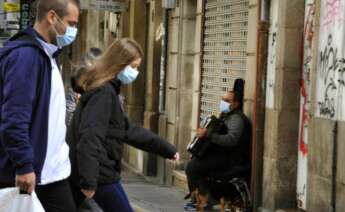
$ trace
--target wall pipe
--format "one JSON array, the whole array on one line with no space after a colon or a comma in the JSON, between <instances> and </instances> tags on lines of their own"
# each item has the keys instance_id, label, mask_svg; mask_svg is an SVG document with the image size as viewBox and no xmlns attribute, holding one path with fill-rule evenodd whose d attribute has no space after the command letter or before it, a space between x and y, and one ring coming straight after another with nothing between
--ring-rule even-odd
<instances>
[{"instance_id":1,"label":"wall pipe","mask_svg":"<svg viewBox=\"0 0 345 212\"><path fill-rule=\"evenodd\" d=\"M335 121L333 129L333 147L332 166L332 185L331 204L331 210L332 212L336 212L336 193L337 195L336 188L337 169L337 165L338 147L338 121Z\"/></svg>"},{"instance_id":2,"label":"wall pipe","mask_svg":"<svg viewBox=\"0 0 345 212\"><path fill-rule=\"evenodd\" d=\"M252 124L253 122L252 137L252 169L251 186L251 190L253 197L253 206L254 212L259 207L262 201L262 193L261 195L262 187L263 154L264 129L265 123L265 100L266 80L267 58L268 44L269 14L269 0L258 0L258 19L257 50L257 64L256 69L255 90L254 94Z\"/></svg>"},{"instance_id":3,"label":"wall pipe","mask_svg":"<svg viewBox=\"0 0 345 212\"><path fill-rule=\"evenodd\" d=\"M166 75L167 69L168 47L169 37L169 14L170 9L163 8L163 21L164 35L162 41L162 60L160 74L160 81L159 102L159 111L160 115L164 115L166 109L165 105L166 101L166 89L167 79ZM167 183L167 176L166 171L167 167L166 162L162 162L162 171L163 169L161 183L163 184ZM166 133L164 136L166 137Z\"/></svg>"}]
</instances>

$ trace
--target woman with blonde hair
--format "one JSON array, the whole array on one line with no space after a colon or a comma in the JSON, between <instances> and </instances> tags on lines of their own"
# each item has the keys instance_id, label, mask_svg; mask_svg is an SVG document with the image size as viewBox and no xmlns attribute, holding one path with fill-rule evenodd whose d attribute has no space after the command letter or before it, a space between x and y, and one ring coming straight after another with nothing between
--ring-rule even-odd
<instances>
[{"instance_id":1,"label":"woman with blonde hair","mask_svg":"<svg viewBox=\"0 0 345 212\"><path fill-rule=\"evenodd\" d=\"M67 138L70 144L71 152L70 156L72 164L72 168L71 183L75 199L78 205L86 198L94 198L104 212L111 212L115 211L128 212L133 212L120 181L121 163L124 142L137 148L157 154L172 160L177 160L179 156L174 146L158 136L144 128L130 125L124 113L119 99L120 89L121 85L132 83L139 74L138 68L143 58L143 53L141 47L133 40L127 38L123 38L114 42L106 51L95 63L89 71L84 73L79 79L77 83L82 90L82 95L74 115Z\"/></svg>"}]
</instances>

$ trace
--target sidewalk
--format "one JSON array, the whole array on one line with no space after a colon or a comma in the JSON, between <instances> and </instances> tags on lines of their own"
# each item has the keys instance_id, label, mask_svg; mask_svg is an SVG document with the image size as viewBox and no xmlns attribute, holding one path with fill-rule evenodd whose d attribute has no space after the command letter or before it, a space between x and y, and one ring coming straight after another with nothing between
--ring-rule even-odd
<instances>
[{"instance_id":1,"label":"sidewalk","mask_svg":"<svg viewBox=\"0 0 345 212\"><path fill-rule=\"evenodd\" d=\"M132 205L136 212L184 212L183 206L186 201L183 198L185 194L183 191L173 187L169 187L162 185L157 185L149 182L143 177L130 172L130 171L125 170L122 174L122 182L128 196Z\"/></svg>"}]
</instances>

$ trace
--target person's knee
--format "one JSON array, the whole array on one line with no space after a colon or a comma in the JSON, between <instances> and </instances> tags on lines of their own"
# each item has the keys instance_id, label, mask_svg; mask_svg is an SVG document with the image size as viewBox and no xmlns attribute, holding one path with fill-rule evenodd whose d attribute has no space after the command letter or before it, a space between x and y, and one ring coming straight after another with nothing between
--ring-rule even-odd
<instances>
[{"instance_id":1,"label":"person's knee","mask_svg":"<svg viewBox=\"0 0 345 212\"><path fill-rule=\"evenodd\" d=\"M190 176L191 171L191 167L192 168L190 164L192 163L188 162L185 169L185 172L187 176Z\"/></svg>"},{"instance_id":2,"label":"person's knee","mask_svg":"<svg viewBox=\"0 0 345 212\"><path fill-rule=\"evenodd\" d=\"M198 174L198 170L197 165L195 161L190 161L186 166L186 167L185 171L187 176L191 176L196 175L197 172Z\"/></svg>"}]
</instances>

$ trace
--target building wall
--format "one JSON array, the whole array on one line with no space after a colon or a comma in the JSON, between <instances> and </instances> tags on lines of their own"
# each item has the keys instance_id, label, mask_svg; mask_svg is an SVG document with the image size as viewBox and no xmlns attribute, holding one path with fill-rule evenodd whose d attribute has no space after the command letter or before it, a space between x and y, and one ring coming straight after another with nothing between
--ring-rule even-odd
<instances>
[{"instance_id":1,"label":"building wall","mask_svg":"<svg viewBox=\"0 0 345 212\"><path fill-rule=\"evenodd\" d=\"M154 0L148 2L148 24L147 33L146 64L146 68L145 93L145 106L144 123L144 127L149 129L158 134L159 106L159 96L161 73L161 67L163 28L163 14L162 1L152 1ZM153 154L144 153L144 174L152 176L156 176L157 174L158 157Z\"/></svg>"},{"instance_id":2,"label":"building wall","mask_svg":"<svg viewBox=\"0 0 345 212\"><path fill-rule=\"evenodd\" d=\"M298 1L273 1L271 3L271 21L269 45L267 86L265 142L264 148L263 201L263 207L272 211L279 208L294 208L298 206L311 212L345 211L344 200L344 169L341 163L345 158L342 153L345 147L342 141L345 135L344 126L343 80L344 66L344 12L345 1L322 0ZM302 183L297 194L296 187L296 181L297 177ZM300 156L297 166L297 152ZM299 165L299 175L295 172ZM302 84L298 83L302 76ZM306 160L306 166L302 165ZM295 202L298 196L299 202ZM304 43L300 42L303 37Z\"/></svg>"},{"instance_id":3,"label":"building wall","mask_svg":"<svg viewBox=\"0 0 345 212\"><path fill-rule=\"evenodd\" d=\"M262 169L263 163L262 157L263 151L264 117L265 119L264 106L265 88L264 84L266 75L266 55L267 51L266 47L267 37L267 26L260 19L260 12L261 6L259 0L249 0L248 22L247 55L247 62L246 60L247 70L245 76L245 80L244 109L244 113L249 117L252 122L253 131L252 132L252 171L251 190L253 197L253 206L255 207L261 204Z\"/></svg>"},{"instance_id":4,"label":"building wall","mask_svg":"<svg viewBox=\"0 0 345 212\"><path fill-rule=\"evenodd\" d=\"M189 161L189 154L186 150L186 147L195 134L198 125L200 105L201 68L203 49L202 42L204 30L203 29L204 14L203 7L204 1L200 0L196 1L185 0L179 2L179 6L171 11L169 22L170 23L169 30L168 63L167 72L166 113L161 116L161 123L166 123L166 136L168 140L177 146L182 157L179 165L175 168L183 170L185 162ZM255 89L261 89L261 85L256 88L257 72L257 48L259 9L259 1L253 0L249 4L249 9L248 14L249 18L248 25L247 60L246 58L247 70L245 77L246 82L245 93L245 113L252 119L254 107L254 100L256 93ZM261 175L260 166L258 165L257 175ZM259 136L263 134L263 125L260 129ZM259 151L257 155L260 157L260 152L262 148L255 148ZM261 184L258 180L255 184L260 188ZM258 145L262 145L262 140L258 139ZM261 157L256 160L262 161Z\"/></svg>"},{"instance_id":5,"label":"building wall","mask_svg":"<svg viewBox=\"0 0 345 212\"><path fill-rule=\"evenodd\" d=\"M191 139L191 135L192 121L197 120L197 113L192 113L192 108L198 107L198 102L193 102L193 92L198 92L199 88L198 79L201 75L194 75L195 67L200 68L195 63L196 58L201 55L201 51L195 49L195 43L200 49L201 23L201 1L198 1L200 11L197 13L197 1L189 0L179 1L177 7L167 12L169 17L168 36L168 40L166 76L165 111L159 111L159 81L162 51L162 33L163 9L160 1L151 0L149 1L132 1L130 11L125 14L123 26L124 26L124 36L127 36L145 41L145 57L143 63L141 79L132 86L129 86L126 90L129 116L136 121L143 124L145 127L158 133L176 146L181 155L181 162L177 168L184 169L183 164L189 157L186 150L186 146ZM158 171L161 178L165 178L169 181L173 170L176 168L172 163L131 148L127 148L125 159L130 165L139 171L149 175L155 175ZM198 14L199 18L199 34L196 34L196 18ZM134 115L131 111L134 107L138 109ZM139 109L143 105L145 109L142 114ZM144 30L142 26L147 26ZM134 32L138 32L137 37ZM196 86L198 90L193 90ZM137 89L132 88L137 86ZM139 37L139 30L141 34Z\"/></svg>"},{"instance_id":6,"label":"building wall","mask_svg":"<svg viewBox=\"0 0 345 212\"><path fill-rule=\"evenodd\" d=\"M269 40L268 47L266 92L265 131L263 165L263 174L262 199L264 208L272 210L279 208L294 208L296 205L297 155L298 147L297 145L299 124L299 91L301 55L300 51L302 43L304 12L304 1L296 0L285 1L275 0L271 0Z\"/></svg>"},{"instance_id":7,"label":"building wall","mask_svg":"<svg viewBox=\"0 0 345 212\"><path fill-rule=\"evenodd\" d=\"M196 55L201 52L195 50L195 38L197 1L189 0L180 1L178 7L172 10L169 21L170 25L169 28L167 68L166 110L167 120L167 139L176 145L181 155L182 162L188 159L188 155L186 151L186 147L191 138L191 124L193 116L192 117L193 99L193 87L197 81L193 76L195 65L194 60Z\"/></svg>"},{"instance_id":8,"label":"building wall","mask_svg":"<svg viewBox=\"0 0 345 212\"><path fill-rule=\"evenodd\" d=\"M128 11L123 14L122 25L122 37L128 37L133 39L139 43L142 47L145 53L147 42L147 20L148 16L147 11L147 2L144 0L130 0L129 3L129 7ZM128 116L132 123L140 124L142 125L144 120L145 102L145 89L146 71L147 55L145 55L142 63L140 67L139 66L140 72L138 79L132 84L123 88L123 93L126 97L127 109ZM140 172L144 172L144 156L143 152L136 149L128 146L125 150L124 155L124 160L132 167Z\"/></svg>"},{"instance_id":9,"label":"building wall","mask_svg":"<svg viewBox=\"0 0 345 212\"><path fill-rule=\"evenodd\" d=\"M344 118L342 112L344 105L342 102L344 93L344 73L344 65L343 61L344 57L344 29L345 23L339 20L344 20L344 11L345 1L315 0L315 26L311 37L314 44L312 59L313 68L311 74L312 85L311 86L311 97L310 134L308 142L308 165L307 198L307 210L319 212L324 211L331 211L333 206L335 206L335 211L345 211L345 206L344 202L345 196L345 171L342 162L345 158L343 153L345 146L343 141L345 136L344 126ZM328 104L332 99L340 104ZM331 84L333 89L324 89ZM328 72L328 76L323 73ZM327 2L329 6L326 6Z\"/></svg>"}]
</instances>

